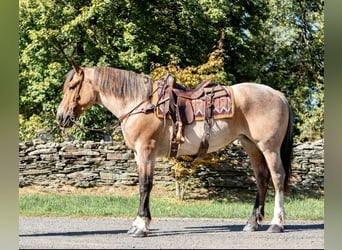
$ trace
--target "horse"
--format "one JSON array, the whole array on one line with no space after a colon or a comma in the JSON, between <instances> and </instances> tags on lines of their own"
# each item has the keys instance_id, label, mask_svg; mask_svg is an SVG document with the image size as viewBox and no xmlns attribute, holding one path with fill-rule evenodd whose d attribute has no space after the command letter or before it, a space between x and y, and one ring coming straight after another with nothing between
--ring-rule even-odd
<instances>
[{"instance_id":1,"label":"horse","mask_svg":"<svg viewBox=\"0 0 342 250\"><path fill-rule=\"evenodd\" d=\"M60 103L57 111L56 118L61 129L70 128L76 123L76 119L92 105L97 104L109 110L119 120L126 145L133 151L139 175L139 188L140 200L137 215L127 232L134 237L143 237L148 236L151 220L150 203L150 195L153 185L153 173L157 157L170 157L170 148L173 131L173 120L158 118L153 111L160 103L153 103L154 83L153 79L146 74L109 67L83 67L73 64L72 68L66 76L63 89L63 98ZM274 208L273 217L267 232L280 233L284 231L285 220L284 197L288 189L291 172L293 133L293 121L291 108L283 93L267 85L256 83L245 82L231 85L234 95L235 110L232 118L217 119L212 122L208 144L207 153L214 152L238 140L249 157L256 179L257 192L252 212L242 231L258 231L264 216L265 200L269 181L272 180L274 188ZM178 147L177 156L190 155L196 155L201 144L204 132L204 121L195 121L184 128L184 140Z\"/></svg>"}]
</instances>

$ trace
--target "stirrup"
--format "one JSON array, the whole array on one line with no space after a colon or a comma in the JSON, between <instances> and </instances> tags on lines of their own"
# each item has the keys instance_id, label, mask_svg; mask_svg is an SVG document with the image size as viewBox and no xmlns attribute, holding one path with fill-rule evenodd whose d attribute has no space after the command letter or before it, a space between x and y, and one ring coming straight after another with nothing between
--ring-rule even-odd
<instances>
[{"instance_id":1,"label":"stirrup","mask_svg":"<svg viewBox=\"0 0 342 250\"><path fill-rule=\"evenodd\" d=\"M177 143L184 143L185 141L185 139L183 135L183 124L180 122L179 122L177 127L176 140Z\"/></svg>"}]
</instances>

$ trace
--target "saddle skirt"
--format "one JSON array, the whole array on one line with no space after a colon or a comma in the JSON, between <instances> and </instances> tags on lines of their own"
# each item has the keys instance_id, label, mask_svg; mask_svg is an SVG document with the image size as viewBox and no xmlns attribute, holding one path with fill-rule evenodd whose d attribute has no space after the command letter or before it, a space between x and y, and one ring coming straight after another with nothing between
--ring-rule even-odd
<instances>
[{"instance_id":1,"label":"saddle skirt","mask_svg":"<svg viewBox=\"0 0 342 250\"><path fill-rule=\"evenodd\" d=\"M156 90L153 97L153 101L156 105L155 112L156 117L161 118L166 118L171 119L170 112L170 108L173 105L182 110L182 120L185 121L185 125L191 124L195 120L200 121L208 118L219 119L231 118L234 114L235 107L233 90L230 86L218 85L209 86L196 90L196 95L187 93L192 92L193 94L194 90L189 90L178 84L172 86L165 84L165 81L155 81L155 88ZM170 92L172 91L176 98L170 98Z\"/></svg>"}]
</instances>

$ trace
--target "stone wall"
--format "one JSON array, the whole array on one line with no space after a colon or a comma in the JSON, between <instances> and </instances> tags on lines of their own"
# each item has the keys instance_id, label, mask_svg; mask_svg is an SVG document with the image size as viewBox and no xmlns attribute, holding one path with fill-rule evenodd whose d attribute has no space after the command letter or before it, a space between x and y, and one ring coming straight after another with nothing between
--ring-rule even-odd
<instances>
[{"instance_id":1,"label":"stone wall","mask_svg":"<svg viewBox=\"0 0 342 250\"><path fill-rule=\"evenodd\" d=\"M64 185L86 188L110 185L118 186L123 185L138 185L138 174L132 151L128 149L123 142L66 141L62 143L46 142L39 140L19 144L19 187L35 185L58 188ZM193 186L204 188L222 189L226 188L233 189L255 189L255 181L253 172L250 166L248 157L237 143L233 143L222 151L227 157L219 166L208 168L203 166L192 178ZM324 140L314 142L295 145L293 166L292 189L300 191L306 191L324 193ZM174 176L173 164L166 159L158 159L155 171L154 182L164 185L174 185L175 181Z\"/></svg>"}]
</instances>

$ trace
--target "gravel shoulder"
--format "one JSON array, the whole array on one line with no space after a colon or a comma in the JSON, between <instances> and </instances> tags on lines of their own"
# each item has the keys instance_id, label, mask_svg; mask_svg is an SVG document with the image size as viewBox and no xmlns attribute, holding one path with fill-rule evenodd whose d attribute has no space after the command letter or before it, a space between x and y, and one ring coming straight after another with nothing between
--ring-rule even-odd
<instances>
[{"instance_id":1,"label":"gravel shoulder","mask_svg":"<svg viewBox=\"0 0 342 250\"><path fill-rule=\"evenodd\" d=\"M288 220L284 233L280 234L266 233L269 221L264 222L259 232L242 232L245 221L232 219L201 219L179 218L153 218L150 229L149 237L143 238L134 238L126 233L134 218L79 218L57 217L19 217L19 249L26 249L95 249L207 249L301 249L324 249L324 221L310 221Z\"/></svg>"}]
</instances>

